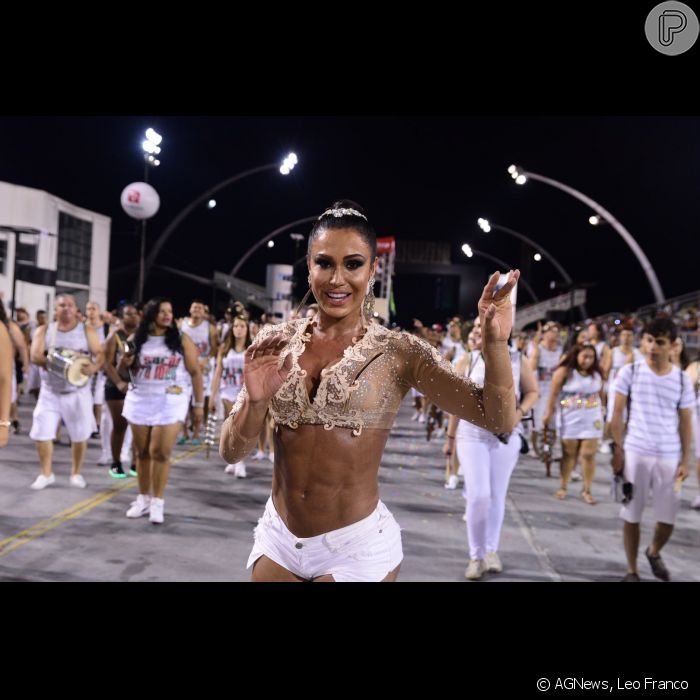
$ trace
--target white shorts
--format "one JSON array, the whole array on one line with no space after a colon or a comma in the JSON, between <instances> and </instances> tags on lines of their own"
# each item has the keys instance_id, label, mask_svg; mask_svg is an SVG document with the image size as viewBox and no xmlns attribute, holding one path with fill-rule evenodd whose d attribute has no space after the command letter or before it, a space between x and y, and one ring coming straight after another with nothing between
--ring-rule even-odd
<instances>
[{"instance_id":1,"label":"white shorts","mask_svg":"<svg viewBox=\"0 0 700 700\"><path fill-rule=\"evenodd\" d=\"M94 376L93 383L93 404L100 406L104 404L105 396L105 388L106 376L103 372L99 372Z\"/></svg>"},{"instance_id":2,"label":"white shorts","mask_svg":"<svg viewBox=\"0 0 700 700\"><path fill-rule=\"evenodd\" d=\"M187 390L180 394L157 393L151 394L137 394L133 389L129 387L123 406L122 414L131 424L148 426L169 425L185 421L188 412L191 392Z\"/></svg>"},{"instance_id":3,"label":"white shorts","mask_svg":"<svg viewBox=\"0 0 700 700\"><path fill-rule=\"evenodd\" d=\"M80 389L62 394L52 392L46 385L42 385L38 400L33 413L33 420L29 438L36 441L46 441L55 439L57 430L61 419L65 423L71 442L78 443L86 441L90 438L91 434L97 430L92 407L92 396L88 385Z\"/></svg>"},{"instance_id":4,"label":"white shorts","mask_svg":"<svg viewBox=\"0 0 700 700\"><path fill-rule=\"evenodd\" d=\"M649 495L649 490L651 487L654 513L656 522L674 524L681 504L681 494L674 492L675 478L679 463L679 458L657 457L637 454L633 452L625 451L625 463L624 474L627 480L633 483L633 496L631 501L621 507L620 517L628 523L639 523Z\"/></svg>"},{"instance_id":5,"label":"white shorts","mask_svg":"<svg viewBox=\"0 0 700 700\"><path fill-rule=\"evenodd\" d=\"M264 513L254 531L255 542L246 567L250 568L260 556L265 556L301 578L308 580L324 575L332 575L336 582L374 582L382 580L402 562L403 555L399 525L382 501L378 501L377 508L367 517L350 525L315 537L299 538L289 531L276 510L271 495L267 502Z\"/></svg>"}]
</instances>

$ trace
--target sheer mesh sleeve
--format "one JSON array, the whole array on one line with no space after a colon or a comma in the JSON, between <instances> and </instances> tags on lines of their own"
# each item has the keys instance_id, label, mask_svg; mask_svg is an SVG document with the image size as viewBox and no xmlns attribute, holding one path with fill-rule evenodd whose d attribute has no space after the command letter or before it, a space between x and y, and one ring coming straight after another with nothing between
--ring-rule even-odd
<instances>
[{"instance_id":1,"label":"sheer mesh sleeve","mask_svg":"<svg viewBox=\"0 0 700 700\"><path fill-rule=\"evenodd\" d=\"M450 363L443 359L439 352L425 341L410 334L404 334L407 357L404 380L411 386L415 388L446 412L492 432L502 432L510 428L504 420L504 415L514 412L515 396L511 381L511 387L496 387L487 385L491 400L485 403L484 390L465 377L455 374Z\"/></svg>"}]
</instances>

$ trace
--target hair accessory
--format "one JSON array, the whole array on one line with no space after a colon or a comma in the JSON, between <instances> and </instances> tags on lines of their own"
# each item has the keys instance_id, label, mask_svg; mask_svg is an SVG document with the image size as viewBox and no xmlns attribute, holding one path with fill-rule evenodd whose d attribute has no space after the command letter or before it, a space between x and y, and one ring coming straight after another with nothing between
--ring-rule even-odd
<instances>
[{"instance_id":1,"label":"hair accessory","mask_svg":"<svg viewBox=\"0 0 700 700\"><path fill-rule=\"evenodd\" d=\"M319 220L326 216L333 216L337 218L348 215L364 218L367 222L367 217L358 211L354 209L350 208L334 208L332 209L328 209L321 214L318 218Z\"/></svg>"}]
</instances>

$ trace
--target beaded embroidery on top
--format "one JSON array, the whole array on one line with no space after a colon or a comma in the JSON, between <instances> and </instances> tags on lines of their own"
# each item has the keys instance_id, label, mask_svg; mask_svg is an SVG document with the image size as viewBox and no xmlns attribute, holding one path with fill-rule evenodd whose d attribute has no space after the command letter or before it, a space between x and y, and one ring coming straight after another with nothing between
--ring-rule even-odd
<instances>
[{"instance_id":1,"label":"beaded embroidery on top","mask_svg":"<svg viewBox=\"0 0 700 700\"><path fill-rule=\"evenodd\" d=\"M462 392L466 388L476 398L482 415L481 392L472 382L454 374L451 366L433 346L411 334L388 329L376 323L369 323L362 338L353 340L339 360L321 371L319 384L313 402L309 397L305 381L307 373L299 364L299 360L312 336L308 329L311 324L309 318L263 328L255 342L278 333L288 338L288 345L279 356L281 364L288 353L292 355L292 367L286 380L270 402L270 413L276 422L295 429L302 424L322 424L327 431L335 427L352 428L352 435L359 436L364 427L389 427L408 388L421 383L420 379L412 381L413 374L420 374L426 383L436 381L427 375L437 371L438 384L435 389L452 392ZM248 393L243 387L231 412L235 414L240 408ZM373 366L380 376L362 377L366 369ZM362 397L355 393L362 388ZM428 391L434 387L423 387Z\"/></svg>"}]
</instances>

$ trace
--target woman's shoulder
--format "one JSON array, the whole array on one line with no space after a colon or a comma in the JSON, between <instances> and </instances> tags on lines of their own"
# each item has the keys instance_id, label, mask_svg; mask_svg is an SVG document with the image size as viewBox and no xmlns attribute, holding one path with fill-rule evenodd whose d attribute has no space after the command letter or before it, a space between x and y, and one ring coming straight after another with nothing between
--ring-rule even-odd
<instances>
[{"instance_id":1,"label":"woman's shoulder","mask_svg":"<svg viewBox=\"0 0 700 700\"><path fill-rule=\"evenodd\" d=\"M291 338L303 329L308 323L308 319L303 318L272 324L267 324L259 330L253 341L255 343L277 334L281 334L285 337Z\"/></svg>"},{"instance_id":2,"label":"woman's shoulder","mask_svg":"<svg viewBox=\"0 0 700 700\"><path fill-rule=\"evenodd\" d=\"M451 367L450 363L445 360L440 351L422 337L407 331L399 331L385 328L381 326L377 326L377 330L374 331L375 336L381 339L398 352L415 355L416 358L431 359L438 363Z\"/></svg>"}]
</instances>

